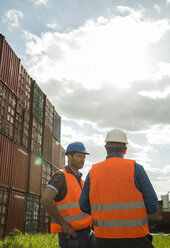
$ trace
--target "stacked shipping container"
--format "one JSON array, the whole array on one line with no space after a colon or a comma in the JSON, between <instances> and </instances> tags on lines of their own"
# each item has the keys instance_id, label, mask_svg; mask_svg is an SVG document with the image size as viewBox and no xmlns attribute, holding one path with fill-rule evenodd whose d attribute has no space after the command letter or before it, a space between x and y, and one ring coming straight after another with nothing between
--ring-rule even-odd
<instances>
[{"instance_id":1,"label":"stacked shipping container","mask_svg":"<svg viewBox=\"0 0 170 248\"><path fill-rule=\"evenodd\" d=\"M42 91L34 80L30 76L24 68L20 61L6 41L3 35L0 34L0 220L0 238L3 238L5 234L9 234L15 227L24 232L30 232L34 233L38 231L45 232L49 231L50 218L40 204L40 198L45 186L54 172L59 168L64 168L65 162L64 150L60 144L60 134L61 118L56 111L46 95Z\"/></svg>"}]
</instances>

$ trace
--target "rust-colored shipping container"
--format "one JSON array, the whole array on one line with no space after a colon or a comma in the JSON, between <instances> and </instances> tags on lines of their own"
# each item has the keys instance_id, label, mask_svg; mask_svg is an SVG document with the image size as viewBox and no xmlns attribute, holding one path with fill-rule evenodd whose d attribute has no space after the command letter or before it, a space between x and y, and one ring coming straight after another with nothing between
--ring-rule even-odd
<instances>
[{"instance_id":1,"label":"rust-colored shipping container","mask_svg":"<svg viewBox=\"0 0 170 248\"><path fill-rule=\"evenodd\" d=\"M28 195L27 200L26 216L25 227L25 233L37 233L38 231L38 227L39 213L40 197L35 195Z\"/></svg>"},{"instance_id":2,"label":"rust-colored shipping container","mask_svg":"<svg viewBox=\"0 0 170 248\"><path fill-rule=\"evenodd\" d=\"M14 128L16 112L17 98L15 94L10 90L4 82L0 80L0 132L4 133L6 135L10 138L12 139L14 134Z\"/></svg>"},{"instance_id":3,"label":"rust-colored shipping container","mask_svg":"<svg viewBox=\"0 0 170 248\"><path fill-rule=\"evenodd\" d=\"M31 93L32 79L25 69L22 64L20 64L19 77L17 92L18 101L19 101L23 108L29 111L30 109L31 97Z\"/></svg>"},{"instance_id":4,"label":"rust-colored shipping container","mask_svg":"<svg viewBox=\"0 0 170 248\"><path fill-rule=\"evenodd\" d=\"M52 165L58 168L63 169L65 166L65 151L63 147L59 144L57 140L53 137L52 155Z\"/></svg>"},{"instance_id":5,"label":"rust-colored shipping container","mask_svg":"<svg viewBox=\"0 0 170 248\"><path fill-rule=\"evenodd\" d=\"M11 186L13 190L17 190L19 191L26 192L27 191L28 183L28 179L29 161L29 154L21 147L15 144L14 147L13 163L12 168L12 175Z\"/></svg>"},{"instance_id":6,"label":"rust-colored shipping container","mask_svg":"<svg viewBox=\"0 0 170 248\"><path fill-rule=\"evenodd\" d=\"M53 137L49 130L45 127L44 128L43 143L43 151L42 155L45 160L50 163L52 162L52 139Z\"/></svg>"},{"instance_id":7,"label":"rust-colored shipping container","mask_svg":"<svg viewBox=\"0 0 170 248\"><path fill-rule=\"evenodd\" d=\"M37 84L36 81L32 80L32 87L31 85L32 93L32 97L31 101L32 107L32 115L37 119L39 123L43 124L44 122L44 94L40 88Z\"/></svg>"},{"instance_id":8,"label":"rust-colored shipping container","mask_svg":"<svg viewBox=\"0 0 170 248\"><path fill-rule=\"evenodd\" d=\"M50 218L46 211L43 207L43 206L40 205L39 221L39 232L44 233L50 233Z\"/></svg>"},{"instance_id":9,"label":"rust-colored shipping container","mask_svg":"<svg viewBox=\"0 0 170 248\"><path fill-rule=\"evenodd\" d=\"M15 123L14 136L14 142L21 145L26 149L28 150L29 146L29 135L30 127L30 112L24 108L23 108L21 103L18 100L17 104L16 113Z\"/></svg>"},{"instance_id":10,"label":"rust-colored shipping container","mask_svg":"<svg viewBox=\"0 0 170 248\"><path fill-rule=\"evenodd\" d=\"M16 55L5 39L5 38L1 33L0 36L0 77L9 87L12 90L16 93L17 93L18 82L19 76L20 60Z\"/></svg>"},{"instance_id":11,"label":"rust-colored shipping container","mask_svg":"<svg viewBox=\"0 0 170 248\"><path fill-rule=\"evenodd\" d=\"M7 228L6 233L8 234L15 228L16 228L22 232L24 232L25 219L26 205L26 197L24 193L19 192L15 191L11 191L9 195L8 215L7 220Z\"/></svg>"},{"instance_id":12,"label":"rust-colored shipping container","mask_svg":"<svg viewBox=\"0 0 170 248\"><path fill-rule=\"evenodd\" d=\"M42 154L42 140L43 130L43 126L33 115L32 120L32 130L31 147L31 152L38 156L41 156Z\"/></svg>"},{"instance_id":13,"label":"rust-colored shipping container","mask_svg":"<svg viewBox=\"0 0 170 248\"><path fill-rule=\"evenodd\" d=\"M50 102L47 97L46 95L45 98L45 102L44 100L45 104L45 127L49 130L51 134L53 133L54 117L54 107Z\"/></svg>"},{"instance_id":14,"label":"rust-colored shipping container","mask_svg":"<svg viewBox=\"0 0 170 248\"><path fill-rule=\"evenodd\" d=\"M42 167L42 161L41 157L35 156L37 155L32 154L31 156L30 165L29 182L29 193L32 194L40 196L41 192L41 183Z\"/></svg>"},{"instance_id":15,"label":"rust-colored shipping container","mask_svg":"<svg viewBox=\"0 0 170 248\"><path fill-rule=\"evenodd\" d=\"M8 190L2 187L0 187L0 239L3 239L5 235L6 228L7 222L7 212L8 200L9 194Z\"/></svg>"},{"instance_id":16,"label":"rust-colored shipping container","mask_svg":"<svg viewBox=\"0 0 170 248\"><path fill-rule=\"evenodd\" d=\"M59 141L60 144L61 132L61 118L58 113L54 110L54 124L53 133L54 137Z\"/></svg>"},{"instance_id":17,"label":"rust-colored shipping container","mask_svg":"<svg viewBox=\"0 0 170 248\"><path fill-rule=\"evenodd\" d=\"M51 178L52 170L52 165L43 160L42 163L42 176L41 191L41 195L43 192L45 187Z\"/></svg>"},{"instance_id":18,"label":"rust-colored shipping container","mask_svg":"<svg viewBox=\"0 0 170 248\"><path fill-rule=\"evenodd\" d=\"M0 186L3 186L8 188L10 186L11 174L12 163L13 151L13 144L11 140L1 134L0 135Z\"/></svg>"},{"instance_id":19,"label":"rust-colored shipping container","mask_svg":"<svg viewBox=\"0 0 170 248\"><path fill-rule=\"evenodd\" d=\"M52 166L52 171L51 176L52 176L56 173L59 168L55 166Z\"/></svg>"}]
</instances>

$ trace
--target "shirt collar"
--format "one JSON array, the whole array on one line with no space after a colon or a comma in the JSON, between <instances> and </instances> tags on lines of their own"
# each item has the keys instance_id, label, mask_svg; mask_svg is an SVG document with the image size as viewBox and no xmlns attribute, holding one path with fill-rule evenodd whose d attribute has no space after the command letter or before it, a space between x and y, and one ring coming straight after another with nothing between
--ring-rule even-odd
<instances>
[{"instance_id":1,"label":"shirt collar","mask_svg":"<svg viewBox=\"0 0 170 248\"><path fill-rule=\"evenodd\" d=\"M73 174L73 175L81 177L82 175L82 173L78 172L80 171L76 172L71 168L67 165L65 168L67 172Z\"/></svg>"},{"instance_id":2,"label":"shirt collar","mask_svg":"<svg viewBox=\"0 0 170 248\"><path fill-rule=\"evenodd\" d=\"M124 157L119 153L112 153L108 155L107 154L106 159L113 157L117 157L122 158Z\"/></svg>"}]
</instances>

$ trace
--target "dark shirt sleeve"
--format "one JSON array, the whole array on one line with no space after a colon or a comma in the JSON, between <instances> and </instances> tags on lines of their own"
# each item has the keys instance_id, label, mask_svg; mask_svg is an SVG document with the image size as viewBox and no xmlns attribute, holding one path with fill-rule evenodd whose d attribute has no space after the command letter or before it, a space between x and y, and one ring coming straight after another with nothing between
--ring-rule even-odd
<instances>
[{"instance_id":1,"label":"dark shirt sleeve","mask_svg":"<svg viewBox=\"0 0 170 248\"><path fill-rule=\"evenodd\" d=\"M60 171L59 171L55 173L50 180L46 186L47 187L51 188L56 191L57 194L55 200L57 202L63 200L67 193L67 189L65 177L64 173Z\"/></svg>"},{"instance_id":2,"label":"dark shirt sleeve","mask_svg":"<svg viewBox=\"0 0 170 248\"><path fill-rule=\"evenodd\" d=\"M151 183L147 174L142 166L136 163L135 164L135 184L137 189L142 193L146 208L148 214L154 213L158 211L158 199L154 189Z\"/></svg>"},{"instance_id":3,"label":"dark shirt sleeve","mask_svg":"<svg viewBox=\"0 0 170 248\"><path fill-rule=\"evenodd\" d=\"M89 173L86 177L82 191L79 201L79 203L81 211L85 212L86 213L91 215L90 201L89 198L90 182L90 180Z\"/></svg>"}]
</instances>

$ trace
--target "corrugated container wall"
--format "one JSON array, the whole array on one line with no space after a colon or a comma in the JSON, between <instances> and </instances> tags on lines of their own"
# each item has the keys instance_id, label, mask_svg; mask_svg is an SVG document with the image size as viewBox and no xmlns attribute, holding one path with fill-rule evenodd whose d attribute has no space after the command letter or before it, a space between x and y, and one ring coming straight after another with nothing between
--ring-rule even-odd
<instances>
[{"instance_id":1,"label":"corrugated container wall","mask_svg":"<svg viewBox=\"0 0 170 248\"><path fill-rule=\"evenodd\" d=\"M46 95L45 97L45 126L50 133L52 134L53 132L54 116L54 108L53 106L48 99Z\"/></svg>"},{"instance_id":2,"label":"corrugated container wall","mask_svg":"<svg viewBox=\"0 0 170 248\"><path fill-rule=\"evenodd\" d=\"M7 214L8 200L9 194L8 190L2 187L0 187L0 239L3 239L5 235L5 233L7 222Z\"/></svg>"},{"instance_id":3,"label":"corrugated container wall","mask_svg":"<svg viewBox=\"0 0 170 248\"><path fill-rule=\"evenodd\" d=\"M40 205L39 221L39 232L44 233L49 233L50 231L50 218L45 209Z\"/></svg>"},{"instance_id":4,"label":"corrugated container wall","mask_svg":"<svg viewBox=\"0 0 170 248\"><path fill-rule=\"evenodd\" d=\"M29 146L29 137L30 119L30 112L22 107L22 104L19 102L17 102L16 117L15 121L14 138L14 142L18 144L23 146L24 148L28 150Z\"/></svg>"},{"instance_id":5,"label":"corrugated container wall","mask_svg":"<svg viewBox=\"0 0 170 248\"><path fill-rule=\"evenodd\" d=\"M43 207L44 206L40 206L39 221L39 231L45 233L50 231L50 218L46 211ZM42 180L41 191L41 195L43 192L45 187L48 183L51 178L52 170L52 165L48 163L45 161L43 161L42 164Z\"/></svg>"},{"instance_id":6,"label":"corrugated container wall","mask_svg":"<svg viewBox=\"0 0 170 248\"><path fill-rule=\"evenodd\" d=\"M42 178L41 189L41 193L42 195L45 187L48 183L51 178L52 169L52 165L43 160L42 163L42 175L41 179Z\"/></svg>"},{"instance_id":7,"label":"corrugated container wall","mask_svg":"<svg viewBox=\"0 0 170 248\"><path fill-rule=\"evenodd\" d=\"M21 147L15 144L14 147L14 152L12 170L12 176L11 185L12 189L24 192L26 192L28 187L28 182L29 158L29 154Z\"/></svg>"},{"instance_id":8,"label":"corrugated container wall","mask_svg":"<svg viewBox=\"0 0 170 248\"><path fill-rule=\"evenodd\" d=\"M28 233L34 233L38 232L38 220L39 212L40 198L38 196L34 195L28 195L27 200L26 217L25 228L25 232Z\"/></svg>"},{"instance_id":9,"label":"corrugated container wall","mask_svg":"<svg viewBox=\"0 0 170 248\"><path fill-rule=\"evenodd\" d=\"M60 135L61 137L61 118L55 110L54 111L54 129L53 133L55 138L60 142L60 137L61 139Z\"/></svg>"},{"instance_id":10,"label":"corrugated container wall","mask_svg":"<svg viewBox=\"0 0 170 248\"><path fill-rule=\"evenodd\" d=\"M14 131L15 120L16 112L17 98L15 94L8 88L4 82L0 80L0 132L4 133L6 135L10 138L13 139Z\"/></svg>"},{"instance_id":11,"label":"corrugated container wall","mask_svg":"<svg viewBox=\"0 0 170 248\"><path fill-rule=\"evenodd\" d=\"M43 126L36 118L32 116L32 133L31 138L32 136L31 141L31 152L34 154L38 156L42 156L42 140L43 130Z\"/></svg>"},{"instance_id":12,"label":"corrugated container wall","mask_svg":"<svg viewBox=\"0 0 170 248\"><path fill-rule=\"evenodd\" d=\"M10 184L11 177L11 173L13 152L13 144L11 140L4 136L0 134L0 186L3 186L9 188Z\"/></svg>"},{"instance_id":13,"label":"corrugated container wall","mask_svg":"<svg viewBox=\"0 0 170 248\"><path fill-rule=\"evenodd\" d=\"M36 156L37 155L32 154L31 156L30 165L29 183L29 193L32 194L40 196L41 192L41 183L42 167L42 162L41 158Z\"/></svg>"},{"instance_id":14,"label":"corrugated container wall","mask_svg":"<svg viewBox=\"0 0 170 248\"><path fill-rule=\"evenodd\" d=\"M49 130L45 127L44 126L44 130L43 145L43 154L42 154L44 159L48 162L51 163L52 161L52 139L53 137Z\"/></svg>"},{"instance_id":15,"label":"corrugated container wall","mask_svg":"<svg viewBox=\"0 0 170 248\"><path fill-rule=\"evenodd\" d=\"M26 149L28 149L29 143L29 139L30 119L30 114L31 94L31 90L32 80L31 78L22 65L21 63L20 65L20 69L18 85L17 91L17 95L18 99L16 113L15 127L14 138L15 143L22 145Z\"/></svg>"},{"instance_id":16,"label":"corrugated container wall","mask_svg":"<svg viewBox=\"0 0 170 248\"><path fill-rule=\"evenodd\" d=\"M29 111L30 110L31 96L32 79L25 69L22 64L20 64L19 77L17 92L18 101L21 103L23 108Z\"/></svg>"},{"instance_id":17,"label":"corrugated container wall","mask_svg":"<svg viewBox=\"0 0 170 248\"><path fill-rule=\"evenodd\" d=\"M32 113L35 118L42 124L43 124L44 120L44 94L37 84L33 79L32 82Z\"/></svg>"},{"instance_id":18,"label":"corrugated container wall","mask_svg":"<svg viewBox=\"0 0 170 248\"><path fill-rule=\"evenodd\" d=\"M6 233L8 234L15 228L19 229L22 232L24 232L25 217L26 207L26 197L24 193L12 191L11 190L9 198L8 213L7 224L7 228Z\"/></svg>"},{"instance_id":19,"label":"corrugated container wall","mask_svg":"<svg viewBox=\"0 0 170 248\"><path fill-rule=\"evenodd\" d=\"M65 150L63 148L53 136L52 156L52 165L60 169L63 169L65 166Z\"/></svg>"},{"instance_id":20,"label":"corrugated container wall","mask_svg":"<svg viewBox=\"0 0 170 248\"><path fill-rule=\"evenodd\" d=\"M6 41L4 36L1 33L0 35L0 77L16 94L17 92L17 88L19 76L20 60L15 54L12 49Z\"/></svg>"}]
</instances>

